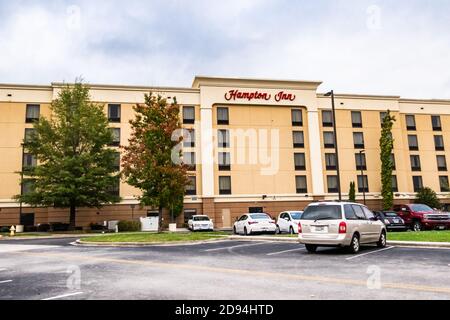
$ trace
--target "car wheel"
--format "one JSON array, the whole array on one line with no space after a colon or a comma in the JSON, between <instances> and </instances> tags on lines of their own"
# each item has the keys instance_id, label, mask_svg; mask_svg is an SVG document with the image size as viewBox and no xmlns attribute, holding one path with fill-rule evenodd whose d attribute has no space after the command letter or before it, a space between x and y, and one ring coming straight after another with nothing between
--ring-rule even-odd
<instances>
[{"instance_id":1,"label":"car wheel","mask_svg":"<svg viewBox=\"0 0 450 320\"><path fill-rule=\"evenodd\" d=\"M276 229L275 234L281 234L281 231L279 226L277 225Z\"/></svg>"},{"instance_id":2,"label":"car wheel","mask_svg":"<svg viewBox=\"0 0 450 320\"><path fill-rule=\"evenodd\" d=\"M290 235L294 235L295 233L295 232L292 226L290 228Z\"/></svg>"},{"instance_id":3,"label":"car wheel","mask_svg":"<svg viewBox=\"0 0 450 320\"><path fill-rule=\"evenodd\" d=\"M236 235L238 234L236 228L237 227L233 227L233 234Z\"/></svg>"},{"instance_id":4,"label":"car wheel","mask_svg":"<svg viewBox=\"0 0 450 320\"><path fill-rule=\"evenodd\" d=\"M249 235L247 228L245 226L244 231L244 235L247 236Z\"/></svg>"},{"instance_id":5,"label":"car wheel","mask_svg":"<svg viewBox=\"0 0 450 320\"><path fill-rule=\"evenodd\" d=\"M380 248L385 248L386 246L387 241L386 237L386 234L383 230L382 233L381 233L379 241L377 242L377 246Z\"/></svg>"},{"instance_id":6,"label":"car wheel","mask_svg":"<svg viewBox=\"0 0 450 320\"><path fill-rule=\"evenodd\" d=\"M358 235L356 234L355 234L352 239L351 244L349 249L351 253L355 254L359 252L360 250L360 240Z\"/></svg>"},{"instance_id":7,"label":"car wheel","mask_svg":"<svg viewBox=\"0 0 450 320\"><path fill-rule=\"evenodd\" d=\"M422 231L422 225L420 221L414 221L413 224L412 228L414 232L418 232Z\"/></svg>"},{"instance_id":8,"label":"car wheel","mask_svg":"<svg viewBox=\"0 0 450 320\"><path fill-rule=\"evenodd\" d=\"M316 252L318 247L316 245L306 244L305 246L307 251L310 253L314 253Z\"/></svg>"}]
</instances>

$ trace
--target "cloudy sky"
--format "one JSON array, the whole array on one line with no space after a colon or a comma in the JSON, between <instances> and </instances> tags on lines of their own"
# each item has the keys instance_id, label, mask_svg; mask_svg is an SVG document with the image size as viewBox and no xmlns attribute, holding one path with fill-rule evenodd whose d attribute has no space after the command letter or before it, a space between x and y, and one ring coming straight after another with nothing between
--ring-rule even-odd
<instances>
[{"instance_id":1,"label":"cloudy sky","mask_svg":"<svg viewBox=\"0 0 450 320\"><path fill-rule=\"evenodd\" d=\"M190 86L195 75L254 77L285 79L318 80L325 81L319 91L331 89L344 93L388 94L424 98L450 98L450 1L446 0L253 0L116 0L13 0L0 0L0 83L46 84L57 81L72 81L80 75L89 83L96 83L162 86Z\"/></svg>"}]
</instances>

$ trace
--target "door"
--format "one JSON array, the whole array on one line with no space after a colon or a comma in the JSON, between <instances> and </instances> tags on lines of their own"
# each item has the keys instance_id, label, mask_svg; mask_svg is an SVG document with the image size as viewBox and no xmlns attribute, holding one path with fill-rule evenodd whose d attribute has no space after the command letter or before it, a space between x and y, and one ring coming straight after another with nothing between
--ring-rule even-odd
<instances>
[{"instance_id":1,"label":"door","mask_svg":"<svg viewBox=\"0 0 450 320\"><path fill-rule=\"evenodd\" d=\"M248 218L248 216L244 216L240 218L237 224L237 233L242 233L244 232L244 228L246 221Z\"/></svg>"},{"instance_id":2,"label":"door","mask_svg":"<svg viewBox=\"0 0 450 320\"><path fill-rule=\"evenodd\" d=\"M22 213L20 217L20 225L22 225L26 227L30 227L35 225L35 214L33 213Z\"/></svg>"},{"instance_id":3,"label":"door","mask_svg":"<svg viewBox=\"0 0 450 320\"><path fill-rule=\"evenodd\" d=\"M281 216L280 223L279 221L280 231L283 232L289 232L289 227L290 225L288 221L289 217L290 216L286 213L283 213Z\"/></svg>"},{"instance_id":4,"label":"door","mask_svg":"<svg viewBox=\"0 0 450 320\"><path fill-rule=\"evenodd\" d=\"M369 221L368 221L364 212L363 207L362 207L358 205L352 205L353 208L356 216L357 216L358 220L356 223L358 225L356 226L360 234L360 242L363 243L367 243L371 242L371 233L369 225Z\"/></svg>"},{"instance_id":5,"label":"door","mask_svg":"<svg viewBox=\"0 0 450 320\"><path fill-rule=\"evenodd\" d=\"M368 227L370 235L370 241L375 242L379 240L381 233L381 227L378 221L375 220L375 216L372 211L365 207L362 207L366 217L368 221Z\"/></svg>"},{"instance_id":6,"label":"door","mask_svg":"<svg viewBox=\"0 0 450 320\"><path fill-rule=\"evenodd\" d=\"M231 218L231 210L229 209L223 209L222 212L222 214L223 228L230 228L232 227Z\"/></svg>"}]
</instances>

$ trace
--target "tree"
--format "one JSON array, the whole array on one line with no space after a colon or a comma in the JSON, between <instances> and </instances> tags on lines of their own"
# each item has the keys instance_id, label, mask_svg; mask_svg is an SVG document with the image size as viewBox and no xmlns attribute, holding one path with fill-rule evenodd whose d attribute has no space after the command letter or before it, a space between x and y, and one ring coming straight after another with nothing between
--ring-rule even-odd
<instances>
[{"instance_id":1,"label":"tree","mask_svg":"<svg viewBox=\"0 0 450 320\"><path fill-rule=\"evenodd\" d=\"M415 202L419 204L424 204L429 206L429 207L438 209L442 208L442 205L439 200L437 196L436 192L431 189L426 187L427 188L423 188L417 193Z\"/></svg>"},{"instance_id":2,"label":"tree","mask_svg":"<svg viewBox=\"0 0 450 320\"><path fill-rule=\"evenodd\" d=\"M49 118L41 117L39 121L34 123L34 133L24 143L24 148L38 160L37 167L24 169L24 175L34 183L31 191L15 197L21 201L34 206L50 206L70 209L70 228L74 229L76 225L76 211L78 207L100 208L105 205L120 202L120 197L111 193L111 187L119 182L119 173L115 172L115 152L107 146L113 142L113 138L108 126L108 121L101 105L91 103L89 95L89 87L78 82L74 85L64 87L59 94L57 99L53 101L50 107L51 114Z\"/></svg>"},{"instance_id":3,"label":"tree","mask_svg":"<svg viewBox=\"0 0 450 320\"><path fill-rule=\"evenodd\" d=\"M349 199L350 202L356 202L356 187L355 182L351 182L350 184Z\"/></svg>"},{"instance_id":4,"label":"tree","mask_svg":"<svg viewBox=\"0 0 450 320\"><path fill-rule=\"evenodd\" d=\"M177 160L181 157L181 152L178 148L183 138L173 138L181 130L180 113L180 108L175 99L170 105L167 101L159 95L147 94L145 98L145 104L139 104L134 107L136 114L135 119L130 121L132 132L128 147L124 147L123 164L123 173L128 184L141 190L142 194L139 198L141 205L153 207L159 209L160 231L162 230L162 217L164 209L170 210L175 209L179 210L180 199L184 200L185 190L189 182L187 174L187 167Z\"/></svg>"},{"instance_id":5,"label":"tree","mask_svg":"<svg viewBox=\"0 0 450 320\"><path fill-rule=\"evenodd\" d=\"M393 193L392 178L393 169L394 165L392 161L392 153L394 146L394 141L392 133L392 129L394 124L396 120L394 116L392 116L389 110L388 111L382 122L382 130L381 134L380 143L381 174L381 178L383 205L383 210L389 210L393 207L394 195Z\"/></svg>"}]
</instances>

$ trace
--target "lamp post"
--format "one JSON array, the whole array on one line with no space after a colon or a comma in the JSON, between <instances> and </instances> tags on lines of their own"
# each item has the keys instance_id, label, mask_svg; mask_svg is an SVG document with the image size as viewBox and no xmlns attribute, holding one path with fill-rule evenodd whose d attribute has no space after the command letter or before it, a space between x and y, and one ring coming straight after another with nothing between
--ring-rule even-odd
<instances>
[{"instance_id":1,"label":"lamp post","mask_svg":"<svg viewBox=\"0 0 450 320\"><path fill-rule=\"evenodd\" d=\"M334 142L336 158L337 181L338 186L339 200L340 201L342 201L341 178L340 180L340 169L339 154L338 149L337 128L336 117L335 102L334 91L332 90L324 95L327 97L331 97L332 103L333 126L334 132L334 137L335 141Z\"/></svg>"},{"instance_id":2,"label":"lamp post","mask_svg":"<svg viewBox=\"0 0 450 320\"><path fill-rule=\"evenodd\" d=\"M22 150L22 155L21 170L20 175L21 179L20 183L21 187L21 197L22 195L23 197L24 190L23 186L24 178L24 167L25 149L25 144L23 143L21 144ZM20 199L20 206L19 210L20 218L22 217L23 211L23 206L22 197Z\"/></svg>"},{"instance_id":3,"label":"lamp post","mask_svg":"<svg viewBox=\"0 0 450 320\"><path fill-rule=\"evenodd\" d=\"M360 163L361 175L362 183L363 197L364 205L366 205L366 194L365 190L366 188L364 176L364 167L362 159L363 159L363 154L365 154L365 150L361 150L360 152L359 150Z\"/></svg>"}]
</instances>

